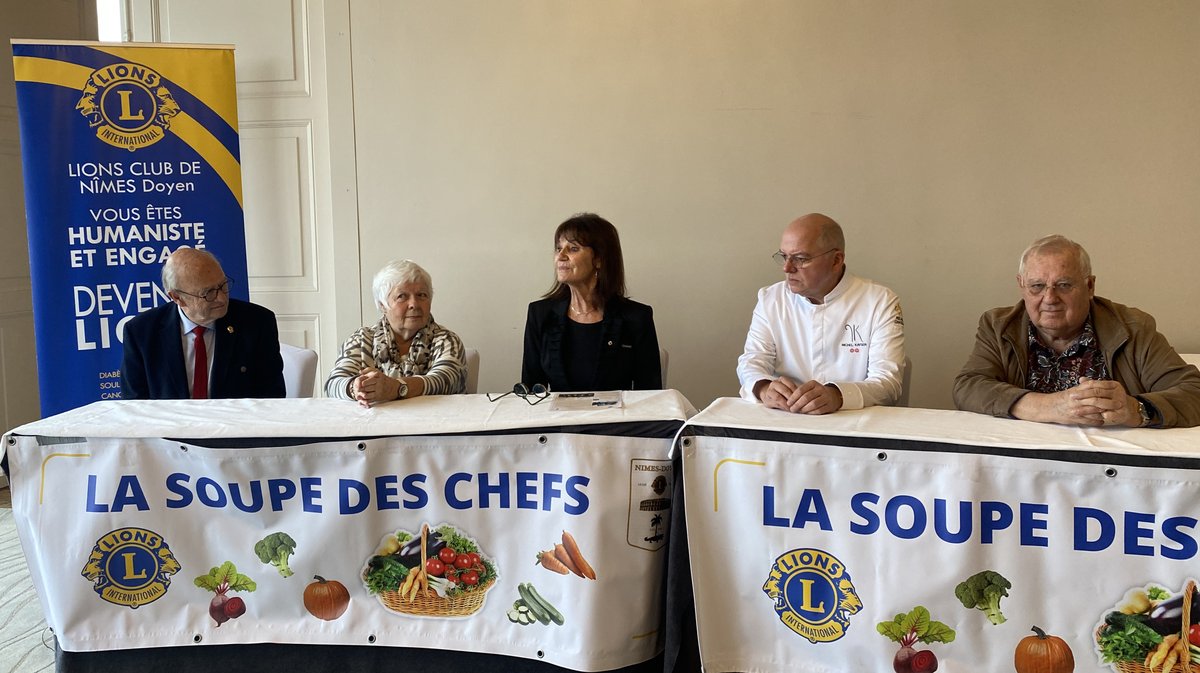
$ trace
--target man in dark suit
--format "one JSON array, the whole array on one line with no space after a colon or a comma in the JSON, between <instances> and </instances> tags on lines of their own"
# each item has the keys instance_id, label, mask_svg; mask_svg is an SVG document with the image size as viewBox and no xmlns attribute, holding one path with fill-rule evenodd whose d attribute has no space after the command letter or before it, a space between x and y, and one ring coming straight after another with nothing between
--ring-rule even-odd
<instances>
[{"instance_id":1,"label":"man in dark suit","mask_svg":"<svg viewBox=\"0 0 1200 673\"><path fill-rule=\"evenodd\" d=\"M286 396L275 315L265 307L229 298L229 280L214 255L204 250L181 248L170 255L163 267L162 276L163 287L172 302L141 313L126 324L123 334L122 399L255 398L280 398Z\"/></svg>"}]
</instances>

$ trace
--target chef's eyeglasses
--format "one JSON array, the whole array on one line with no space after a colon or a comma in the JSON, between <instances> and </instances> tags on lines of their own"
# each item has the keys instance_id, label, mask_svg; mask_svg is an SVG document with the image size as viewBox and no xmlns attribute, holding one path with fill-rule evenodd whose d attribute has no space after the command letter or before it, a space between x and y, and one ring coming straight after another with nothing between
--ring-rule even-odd
<instances>
[{"instance_id":1,"label":"chef's eyeglasses","mask_svg":"<svg viewBox=\"0 0 1200 673\"><path fill-rule=\"evenodd\" d=\"M550 391L548 386L539 383L532 386L527 386L523 383L518 383L514 385L512 390L495 396L489 393L487 396L490 401L494 402L510 394L518 396L531 405L535 405L546 399L550 396Z\"/></svg>"},{"instance_id":2,"label":"chef's eyeglasses","mask_svg":"<svg viewBox=\"0 0 1200 673\"><path fill-rule=\"evenodd\" d=\"M789 255L780 250L773 254L772 257L776 264L782 267L786 267L789 262L797 269L802 269L806 268L814 261L818 258L836 251L840 249L834 247L822 253L810 256L806 256L799 254L795 254Z\"/></svg>"}]
</instances>

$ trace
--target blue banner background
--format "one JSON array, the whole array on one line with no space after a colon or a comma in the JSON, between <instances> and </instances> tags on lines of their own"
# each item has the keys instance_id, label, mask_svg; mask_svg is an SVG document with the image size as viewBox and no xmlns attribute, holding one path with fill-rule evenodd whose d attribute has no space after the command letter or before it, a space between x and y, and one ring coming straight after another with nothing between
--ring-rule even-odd
<instances>
[{"instance_id":1,"label":"blue banner background","mask_svg":"<svg viewBox=\"0 0 1200 673\"><path fill-rule=\"evenodd\" d=\"M112 46L22 43L13 45L28 227L41 412L48 416L101 399L120 397L121 334L126 319L169 300L161 288L160 271L165 255L182 246L202 247L214 253L233 282L232 297L248 300L244 223L240 195L240 170L223 175L212 164L213 156L231 158L228 164L237 167L239 160L237 129L202 101L218 90L227 106L234 95L233 54L228 49ZM116 72L108 68L166 51L194 53L196 58L174 56L156 60L198 69L212 90L190 91L175 82L180 73L150 66L160 77L147 87L135 81L123 95L116 85L95 93L96 121L118 117L122 111L147 118L146 129L156 130L150 120L174 103L179 109L158 141L130 150L104 142L96 134L103 126L90 126L84 89ZM213 56L228 63L228 68L212 67ZM187 140L176 133L179 128L192 129ZM197 72L188 72L187 81L195 86Z\"/></svg>"}]
</instances>

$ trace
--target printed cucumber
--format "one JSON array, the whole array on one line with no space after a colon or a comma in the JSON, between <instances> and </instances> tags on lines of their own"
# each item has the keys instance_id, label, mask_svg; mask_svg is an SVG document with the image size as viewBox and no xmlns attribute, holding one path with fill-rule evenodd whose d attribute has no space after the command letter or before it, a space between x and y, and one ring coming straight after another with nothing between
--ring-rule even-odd
<instances>
[{"instance_id":1,"label":"printed cucumber","mask_svg":"<svg viewBox=\"0 0 1200 673\"><path fill-rule=\"evenodd\" d=\"M550 615L534 597L531 591L532 586L526 583L520 583L518 588L521 598L529 609L531 615L544 625L548 625L551 620Z\"/></svg>"},{"instance_id":2,"label":"printed cucumber","mask_svg":"<svg viewBox=\"0 0 1200 673\"><path fill-rule=\"evenodd\" d=\"M554 621L558 625L563 625L565 620L562 614L547 600L539 594L532 584L526 582L523 586L525 591L521 594L532 610L535 603L537 608L544 612L550 620Z\"/></svg>"}]
</instances>

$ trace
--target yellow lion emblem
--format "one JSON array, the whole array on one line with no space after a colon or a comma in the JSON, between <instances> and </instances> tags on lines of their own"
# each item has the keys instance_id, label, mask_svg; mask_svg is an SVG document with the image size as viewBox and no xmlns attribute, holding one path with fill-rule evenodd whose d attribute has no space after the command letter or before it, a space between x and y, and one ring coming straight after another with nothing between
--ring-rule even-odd
<instances>
[{"instance_id":1,"label":"yellow lion emblem","mask_svg":"<svg viewBox=\"0 0 1200 673\"><path fill-rule=\"evenodd\" d=\"M805 548L788 551L776 558L762 587L764 594L772 600L773 607L781 622L794 632L814 643L835 641L841 638L849 627L851 616L863 610L863 604L843 563L836 557L822 550Z\"/></svg>"},{"instance_id":2,"label":"yellow lion emblem","mask_svg":"<svg viewBox=\"0 0 1200 673\"><path fill-rule=\"evenodd\" d=\"M163 538L155 532L140 528L122 528L110 532L96 541L80 574L91 583L93 589L103 600L119 605L135 608L158 599L168 590L173 575L181 571L181 566Z\"/></svg>"}]
</instances>

